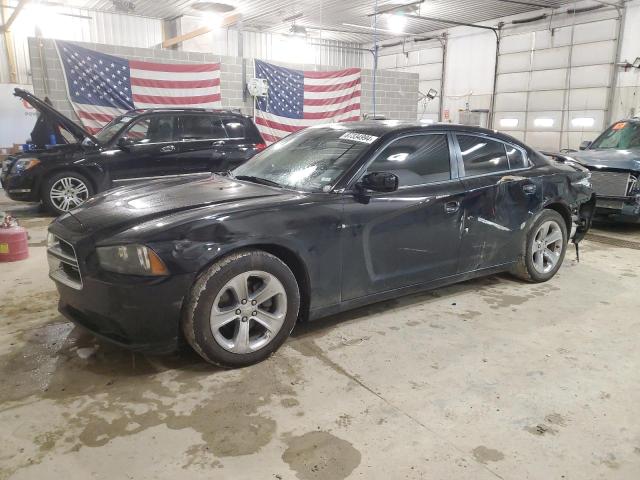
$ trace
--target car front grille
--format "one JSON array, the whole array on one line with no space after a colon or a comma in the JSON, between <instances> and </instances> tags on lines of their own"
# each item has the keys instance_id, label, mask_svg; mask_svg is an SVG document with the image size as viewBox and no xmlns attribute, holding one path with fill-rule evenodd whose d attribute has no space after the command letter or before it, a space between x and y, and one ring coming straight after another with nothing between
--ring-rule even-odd
<instances>
[{"instance_id":1,"label":"car front grille","mask_svg":"<svg viewBox=\"0 0 640 480\"><path fill-rule=\"evenodd\" d=\"M602 196L623 197L627 195L631 185L631 174L624 172L600 172L592 171L591 181L594 189L597 195Z\"/></svg>"},{"instance_id":2,"label":"car front grille","mask_svg":"<svg viewBox=\"0 0 640 480\"><path fill-rule=\"evenodd\" d=\"M77 258L74 247L68 242L54 235L50 240L47 252L49 267L49 274L52 279L77 290L81 290L83 286L82 279Z\"/></svg>"}]
</instances>

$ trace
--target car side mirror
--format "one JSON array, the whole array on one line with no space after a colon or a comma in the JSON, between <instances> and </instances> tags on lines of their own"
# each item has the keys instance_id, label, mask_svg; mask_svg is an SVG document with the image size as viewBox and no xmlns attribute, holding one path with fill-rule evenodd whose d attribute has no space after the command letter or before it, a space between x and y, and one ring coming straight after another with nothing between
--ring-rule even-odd
<instances>
[{"instance_id":1,"label":"car side mirror","mask_svg":"<svg viewBox=\"0 0 640 480\"><path fill-rule=\"evenodd\" d=\"M387 193L396 191L399 187L399 179L397 175L387 172L371 172L364 176L357 185L361 189L370 190L376 192L387 192Z\"/></svg>"},{"instance_id":2,"label":"car side mirror","mask_svg":"<svg viewBox=\"0 0 640 480\"><path fill-rule=\"evenodd\" d=\"M117 141L117 146L123 150L128 151L135 145L135 142L131 139L127 137L120 137Z\"/></svg>"},{"instance_id":3,"label":"car side mirror","mask_svg":"<svg viewBox=\"0 0 640 480\"><path fill-rule=\"evenodd\" d=\"M580 150L586 150L591 146L592 142L593 141L582 141L579 147Z\"/></svg>"}]
</instances>

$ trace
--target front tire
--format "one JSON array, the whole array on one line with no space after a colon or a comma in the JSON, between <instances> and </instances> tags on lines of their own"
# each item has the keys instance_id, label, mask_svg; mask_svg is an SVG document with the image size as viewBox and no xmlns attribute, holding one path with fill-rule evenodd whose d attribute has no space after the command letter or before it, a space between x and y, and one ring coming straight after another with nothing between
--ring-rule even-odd
<instances>
[{"instance_id":1,"label":"front tire","mask_svg":"<svg viewBox=\"0 0 640 480\"><path fill-rule=\"evenodd\" d=\"M557 211L545 209L535 217L527 233L520 257L516 266L512 272L515 276L523 280L534 283L540 283L545 282L553 278L561 266L565 255L568 241L567 227L564 219Z\"/></svg>"},{"instance_id":2,"label":"front tire","mask_svg":"<svg viewBox=\"0 0 640 480\"><path fill-rule=\"evenodd\" d=\"M187 341L196 352L208 362L227 368L242 367L257 363L267 358L281 346L295 326L300 305L300 295L296 278L287 265L278 258L266 252L258 250L245 250L225 257L215 263L199 276L192 288L183 312L182 329Z\"/></svg>"},{"instance_id":3,"label":"front tire","mask_svg":"<svg viewBox=\"0 0 640 480\"><path fill-rule=\"evenodd\" d=\"M44 183L42 190L42 201L47 211L56 215L61 215L73 209L78 207L88 200L95 192L91 183L87 178L80 174L68 171L58 173L47 179Z\"/></svg>"}]
</instances>

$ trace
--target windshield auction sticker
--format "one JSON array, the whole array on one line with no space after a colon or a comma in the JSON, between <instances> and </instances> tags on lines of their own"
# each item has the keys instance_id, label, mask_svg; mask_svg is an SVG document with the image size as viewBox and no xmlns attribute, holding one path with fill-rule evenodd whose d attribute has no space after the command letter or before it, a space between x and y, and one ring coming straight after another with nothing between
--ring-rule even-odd
<instances>
[{"instance_id":1,"label":"windshield auction sticker","mask_svg":"<svg viewBox=\"0 0 640 480\"><path fill-rule=\"evenodd\" d=\"M371 144L380 137L353 132L349 132L344 134L339 138L345 140L349 140L362 143Z\"/></svg>"}]
</instances>

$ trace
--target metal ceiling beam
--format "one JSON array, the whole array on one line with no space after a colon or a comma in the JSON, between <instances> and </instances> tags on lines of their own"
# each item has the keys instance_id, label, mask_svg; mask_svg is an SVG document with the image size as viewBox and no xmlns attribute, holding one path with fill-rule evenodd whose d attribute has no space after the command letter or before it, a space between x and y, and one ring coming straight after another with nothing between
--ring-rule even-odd
<instances>
[{"instance_id":1,"label":"metal ceiling beam","mask_svg":"<svg viewBox=\"0 0 640 480\"><path fill-rule=\"evenodd\" d=\"M551 5L525 1L521 0L495 0L500 2L513 4L526 6L530 6L540 8L557 8Z\"/></svg>"},{"instance_id":2,"label":"metal ceiling beam","mask_svg":"<svg viewBox=\"0 0 640 480\"><path fill-rule=\"evenodd\" d=\"M404 16L408 18L433 22L438 23L442 23L460 26L474 27L475 28L490 30L496 32L497 28L493 27L452 20L426 16L421 15L405 14Z\"/></svg>"},{"instance_id":3,"label":"metal ceiling beam","mask_svg":"<svg viewBox=\"0 0 640 480\"><path fill-rule=\"evenodd\" d=\"M379 10L378 11L367 15L370 17L384 14L414 6L422 4L426 0L420 0L404 4L394 5L388 8Z\"/></svg>"}]
</instances>

